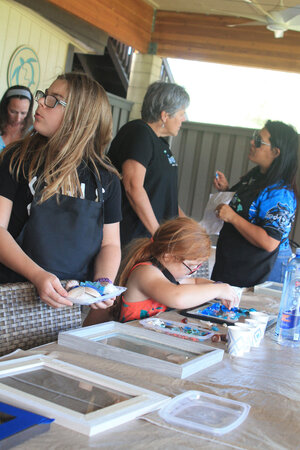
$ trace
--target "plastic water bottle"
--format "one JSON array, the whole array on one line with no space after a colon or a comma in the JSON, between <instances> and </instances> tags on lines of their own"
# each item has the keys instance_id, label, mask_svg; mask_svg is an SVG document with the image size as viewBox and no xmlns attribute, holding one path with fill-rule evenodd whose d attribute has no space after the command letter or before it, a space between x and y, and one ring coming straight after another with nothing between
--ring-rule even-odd
<instances>
[{"instance_id":1,"label":"plastic water bottle","mask_svg":"<svg viewBox=\"0 0 300 450\"><path fill-rule=\"evenodd\" d=\"M275 335L279 344L294 347L300 346L300 248L297 248L295 257L291 259L287 266L284 281L277 323L275 333Z\"/></svg>"}]
</instances>

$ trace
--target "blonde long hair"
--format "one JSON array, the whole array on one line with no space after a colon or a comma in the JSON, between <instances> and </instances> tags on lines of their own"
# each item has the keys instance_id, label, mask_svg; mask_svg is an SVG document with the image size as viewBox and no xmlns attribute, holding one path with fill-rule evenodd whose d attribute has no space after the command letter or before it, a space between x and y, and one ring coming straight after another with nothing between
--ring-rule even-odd
<instances>
[{"instance_id":1,"label":"blonde long hair","mask_svg":"<svg viewBox=\"0 0 300 450\"><path fill-rule=\"evenodd\" d=\"M59 128L51 138L47 138L34 131L31 135L18 142L10 162L10 172L19 177L21 171L27 177L29 182L37 175L40 185L45 183L45 187L42 192L40 202L44 202L55 194L68 193L76 197L80 196L81 190L77 169L83 161L100 177L97 167L97 163L119 176L117 170L111 165L110 161L105 155L105 150L112 137L112 119L111 108L105 91L100 84L85 74L79 73L68 73L58 76L56 80L65 80L68 86L67 103L62 123Z\"/></svg>"}]
</instances>

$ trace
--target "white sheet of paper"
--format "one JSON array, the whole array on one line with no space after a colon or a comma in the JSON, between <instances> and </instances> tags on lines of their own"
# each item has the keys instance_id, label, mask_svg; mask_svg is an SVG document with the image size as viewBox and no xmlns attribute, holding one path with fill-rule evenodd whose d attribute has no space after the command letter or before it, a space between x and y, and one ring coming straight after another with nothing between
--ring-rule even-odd
<instances>
[{"instance_id":1,"label":"white sheet of paper","mask_svg":"<svg viewBox=\"0 0 300 450\"><path fill-rule=\"evenodd\" d=\"M219 192L214 194L210 194L209 200L206 206L202 220L200 221L200 225L204 227L206 231L209 235L219 234L224 222L216 216L215 210L218 205L222 203L229 204L235 192L228 191L224 192Z\"/></svg>"}]
</instances>

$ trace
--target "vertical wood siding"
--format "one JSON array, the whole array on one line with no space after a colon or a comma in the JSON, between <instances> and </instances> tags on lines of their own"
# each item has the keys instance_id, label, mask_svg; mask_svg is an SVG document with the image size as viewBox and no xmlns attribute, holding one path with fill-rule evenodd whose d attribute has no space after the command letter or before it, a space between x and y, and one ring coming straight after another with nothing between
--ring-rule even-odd
<instances>
[{"instance_id":1,"label":"vertical wood siding","mask_svg":"<svg viewBox=\"0 0 300 450\"><path fill-rule=\"evenodd\" d=\"M117 132L123 125L129 121L129 116L134 102L129 101L110 93L107 93L110 104L112 108L113 128L113 138Z\"/></svg>"},{"instance_id":2,"label":"vertical wood siding","mask_svg":"<svg viewBox=\"0 0 300 450\"><path fill-rule=\"evenodd\" d=\"M185 122L178 136L172 140L172 151L179 165L179 203L184 212L197 220L201 220L210 194L217 192L213 185L213 180L216 169L224 172L231 186L238 181L240 177L254 166L248 159L249 143L254 129L212 125L190 122ZM290 237L300 244L300 218L297 211L295 225ZM298 187L300 188L299 170L298 172Z\"/></svg>"}]
</instances>

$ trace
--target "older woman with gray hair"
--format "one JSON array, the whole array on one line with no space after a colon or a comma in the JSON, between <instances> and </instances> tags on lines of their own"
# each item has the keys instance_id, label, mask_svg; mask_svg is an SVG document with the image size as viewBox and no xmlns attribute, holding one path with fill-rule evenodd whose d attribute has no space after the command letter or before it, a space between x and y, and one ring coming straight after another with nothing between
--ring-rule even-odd
<instances>
[{"instance_id":1,"label":"older woman with gray hair","mask_svg":"<svg viewBox=\"0 0 300 450\"><path fill-rule=\"evenodd\" d=\"M176 136L185 118L185 110L189 104L189 96L183 87L173 83L155 82L149 86L144 98L141 113L142 119L130 121L122 127L112 142L108 155L112 162L122 175L123 179L123 202L122 207L123 219L121 223L121 243L123 247L134 238L152 236L161 222L183 214L178 205L178 189L177 185L178 169L176 161L171 152L168 142L164 138L168 136Z\"/></svg>"}]
</instances>

